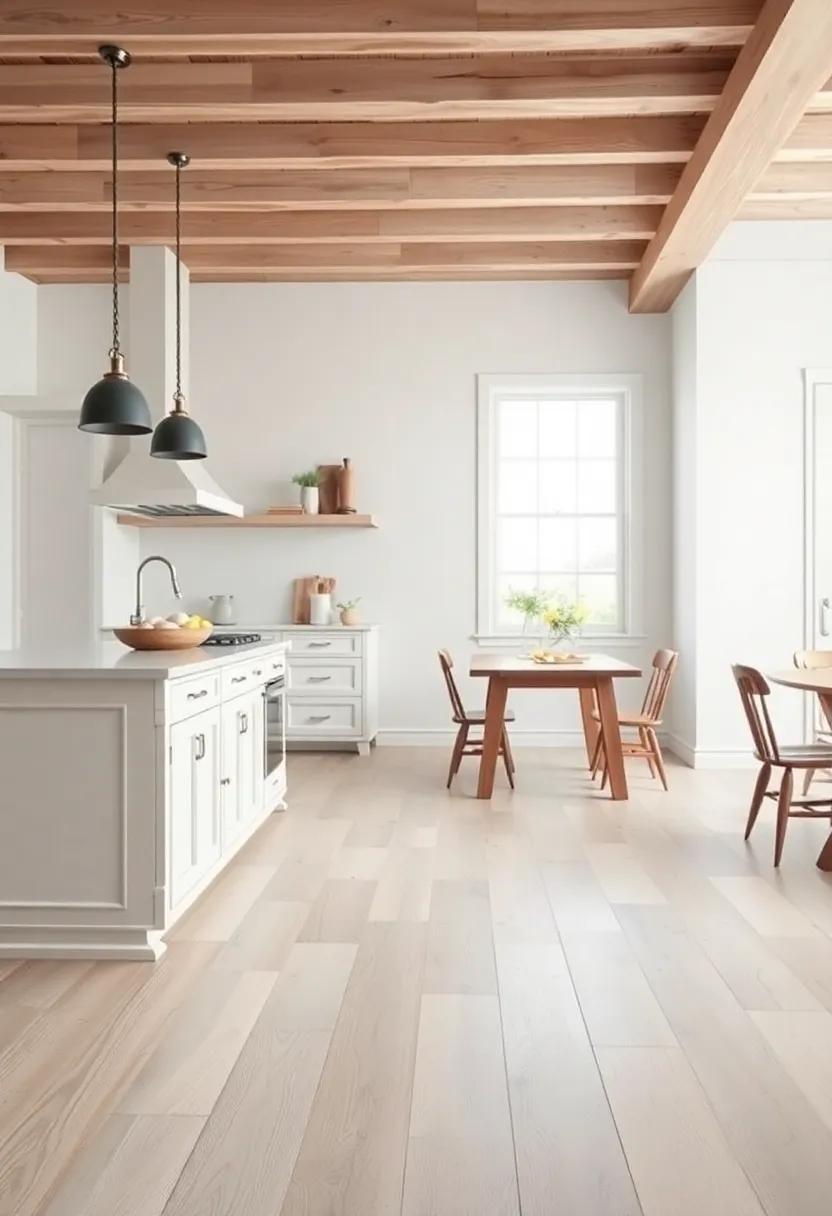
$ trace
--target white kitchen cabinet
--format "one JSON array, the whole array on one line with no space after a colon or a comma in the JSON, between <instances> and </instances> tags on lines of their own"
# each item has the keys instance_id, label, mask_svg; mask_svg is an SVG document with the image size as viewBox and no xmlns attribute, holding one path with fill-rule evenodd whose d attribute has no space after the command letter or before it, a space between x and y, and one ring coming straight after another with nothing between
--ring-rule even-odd
<instances>
[{"instance_id":1,"label":"white kitchen cabinet","mask_svg":"<svg viewBox=\"0 0 832 1216\"><path fill-rule=\"evenodd\" d=\"M220 813L220 709L212 708L173 725L170 732L169 765L170 813L170 906L174 907L187 895L202 876L210 870L220 857L222 847Z\"/></svg>"},{"instance_id":2,"label":"white kitchen cabinet","mask_svg":"<svg viewBox=\"0 0 832 1216\"><path fill-rule=\"evenodd\" d=\"M223 847L234 841L253 819L262 812L264 785L263 758L264 752L262 691L258 689L223 703L221 713L222 798L222 819Z\"/></svg>"},{"instance_id":3,"label":"white kitchen cabinet","mask_svg":"<svg viewBox=\"0 0 832 1216\"><path fill-rule=\"evenodd\" d=\"M318 628L310 626L281 627L279 636L289 644L286 713L286 738L288 747L325 745L354 746L361 754L367 754L378 730L378 631L375 626Z\"/></svg>"}]
</instances>

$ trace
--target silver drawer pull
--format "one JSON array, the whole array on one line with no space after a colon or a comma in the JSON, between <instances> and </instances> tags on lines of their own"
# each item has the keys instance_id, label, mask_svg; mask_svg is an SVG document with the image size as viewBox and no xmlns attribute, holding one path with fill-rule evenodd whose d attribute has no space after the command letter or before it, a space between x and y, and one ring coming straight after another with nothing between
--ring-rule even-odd
<instances>
[{"instance_id":1,"label":"silver drawer pull","mask_svg":"<svg viewBox=\"0 0 832 1216\"><path fill-rule=\"evenodd\" d=\"M188 700L192 700L199 699L208 695L208 689L204 689L199 692L190 692L186 695Z\"/></svg>"},{"instance_id":2,"label":"silver drawer pull","mask_svg":"<svg viewBox=\"0 0 832 1216\"><path fill-rule=\"evenodd\" d=\"M239 714L239 732L241 735L247 733L248 729L248 717L247 713L241 712Z\"/></svg>"},{"instance_id":3,"label":"silver drawer pull","mask_svg":"<svg viewBox=\"0 0 832 1216\"><path fill-rule=\"evenodd\" d=\"M307 679L307 683L320 683L325 682L331 680L331 675L321 675L317 676L309 676Z\"/></svg>"},{"instance_id":4,"label":"silver drawer pull","mask_svg":"<svg viewBox=\"0 0 832 1216\"><path fill-rule=\"evenodd\" d=\"M195 761L200 761L205 757L206 751L205 734L201 733L194 736L193 739L195 746L195 752L194 757Z\"/></svg>"},{"instance_id":5,"label":"silver drawer pull","mask_svg":"<svg viewBox=\"0 0 832 1216\"><path fill-rule=\"evenodd\" d=\"M329 640L324 641L310 641L308 644L308 648L325 648L329 647L333 643Z\"/></svg>"},{"instance_id":6,"label":"silver drawer pull","mask_svg":"<svg viewBox=\"0 0 832 1216\"><path fill-rule=\"evenodd\" d=\"M331 716L329 713L324 715L312 715L308 717L307 722L323 722L329 720Z\"/></svg>"},{"instance_id":7,"label":"silver drawer pull","mask_svg":"<svg viewBox=\"0 0 832 1216\"><path fill-rule=\"evenodd\" d=\"M246 682L248 677L244 675L239 676L231 678L231 683L235 684L243 682Z\"/></svg>"}]
</instances>

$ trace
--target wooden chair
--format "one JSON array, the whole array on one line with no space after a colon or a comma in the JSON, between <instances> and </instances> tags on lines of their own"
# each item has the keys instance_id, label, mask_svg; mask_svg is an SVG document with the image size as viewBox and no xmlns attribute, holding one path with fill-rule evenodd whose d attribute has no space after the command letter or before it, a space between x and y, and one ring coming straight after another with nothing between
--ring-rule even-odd
<instances>
[{"instance_id":1,"label":"wooden chair","mask_svg":"<svg viewBox=\"0 0 832 1216\"><path fill-rule=\"evenodd\" d=\"M622 750L625 756L640 756L646 759L653 779L658 774L666 791L668 787L661 749L655 732L662 722L662 715L678 660L678 652L663 648L655 653L652 663L652 672L639 713L619 713L619 726L636 730L639 739L622 739ZM602 789L606 784L607 774L603 735L599 733L591 763L591 774L593 779L602 768ZM600 724L600 717L596 708L591 716Z\"/></svg>"},{"instance_id":2,"label":"wooden chair","mask_svg":"<svg viewBox=\"0 0 832 1216\"><path fill-rule=\"evenodd\" d=\"M453 674L453 661L448 651L440 650L438 654L442 670L452 707L453 721L459 726L452 753L446 788L451 787L454 776L458 772L463 756L482 756L482 733L477 739L469 739L470 730L476 727L483 731L485 722L485 712L469 712L464 707ZM498 754L502 755L509 784L513 790L515 767L507 731L504 725ZM514 721L514 711L506 710L504 723Z\"/></svg>"},{"instance_id":3,"label":"wooden chair","mask_svg":"<svg viewBox=\"0 0 832 1216\"><path fill-rule=\"evenodd\" d=\"M815 669L832 666L832 651L820 650L799 650L794 653L794 665L801 669ZM815 742L822 742L832 746L832 720L820 701L821 714L827 728L815 729ZM804 775L803 786L803 795L807 794L816 770L807 768Z\"/></svg>"},{"instance_id":4,"label":"wooden chair","mask_svg":"<svg viewBox=\"0 0 832 1216\"><path fill-rule=\"evenodd\" d=\"M770 688L760 672L750 667L734 664L732 671L737 684L754 743L754 754L762 766L757 778L746 827L745 840L749 838L764 798L777 800L774 865L780 864L788 818L829 818L832 810L832 801L792 797L794 769L813 770L832 766L832 743L782 747L778 744L766 703ZM767 790L772 767L783 769L779 792ZM794 806L805 808L795 812Z\"/></svg>"}]
</instances>

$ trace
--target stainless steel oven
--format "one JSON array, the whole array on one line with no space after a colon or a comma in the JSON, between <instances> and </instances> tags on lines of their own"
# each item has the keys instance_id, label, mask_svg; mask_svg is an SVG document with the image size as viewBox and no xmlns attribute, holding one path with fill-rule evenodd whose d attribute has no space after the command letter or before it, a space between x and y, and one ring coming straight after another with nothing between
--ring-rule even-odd
<instances>
[{"instance_id":1,"label":"stainless steel oven","mask_svg":"<svg viewBox=\"0 0 832 1216\"><path fill-rule=\"evenodd\" d=\"M285 764L286 753L285 734L286 729L285 710L285 673L281 673L266 684L264 690L265 748L264 765L267 790L273 784L278 776L283 777L281 770Z\"/></svg>"}]
</instances>

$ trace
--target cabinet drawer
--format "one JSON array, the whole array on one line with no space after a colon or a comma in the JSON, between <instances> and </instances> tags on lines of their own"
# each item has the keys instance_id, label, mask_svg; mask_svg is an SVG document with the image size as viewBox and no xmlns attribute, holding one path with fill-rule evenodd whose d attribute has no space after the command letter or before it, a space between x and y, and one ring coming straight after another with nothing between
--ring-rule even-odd
<instances>
[{"instance_id":1,"label":"cabinet drawer","mask_svg":"<svg viewBox=\"0 0 832 1216\"><path fill-rule=\"evenodd\" d=\"M288 687L291 693L359 695L361 691L361 660L347 660L335 662L307 658L290 663Z\"/></svg>"},{"instance_id":2,"label":"cabinet drawer","mask_svg":"<svg viewBox=\"0 0 832 1216\"><path fill-rule=\"evenodd\" d=\"M170 721L174 722L182 720L217 704L219 700L221 683L219 673L210 673L198 678L185 680L176 680L171 682L169 696Z\"/></svg>"},{"instance_id":3,"label":"cabinet drawer","mask_svg":"<svg viewBox=\"0 0 832 1216\"><path fill-rule=\"evenodd\" d=\"M286 700L287 726L287 734L297 737L339 737L360 734L362 725L361 710L361 702L357 700L331 701L304 696L288 696Z\"/></svg>"},{"instance_id":4,"label":"cabinet drawer","mask_svg":"<svg viewBox=\"0 0 832 1216\"><path fill-rule=\"evenodd\" d=\"M291 640L292 646L290 661L299 656L315 656L327 658L340 655L351 656L361 654L361 634L347 633L330 633L324 634L303 632L293 633L287 632L284 636L285 640Z\"/></svg>"},{"instance_id":5,"label":"cabinet drawer","mask_svg":"<svg viewBox=\"0 0 832 1216\"><path fill-rule=\"evenodd\" d=\"M258 663L250 661L222 669L221 674L222 699L227 700L256 687L258 682L264 680L266 668L263 662ZM254 669L263 669L264 675L256 678L253 673Z\"/></svg>"}]
</instances>

